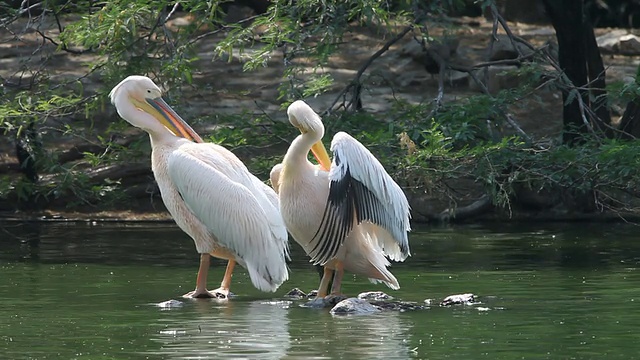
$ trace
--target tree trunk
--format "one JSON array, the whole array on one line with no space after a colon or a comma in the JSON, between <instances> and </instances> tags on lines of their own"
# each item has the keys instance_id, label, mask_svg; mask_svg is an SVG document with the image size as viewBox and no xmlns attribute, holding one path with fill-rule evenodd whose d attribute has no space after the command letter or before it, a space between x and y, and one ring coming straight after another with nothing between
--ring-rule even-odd
<instances>
[{"instance_id":1,"label":"tree trunk","mask_svg":"<svg viewBox=\"0 0 640 360\"><path fill-rule=\"evenodd\" d=\"M605 71L592 28L585 16L583 10L583 0L543 0L545 8L555 29L559 47L559 63L560 67L574 87L563 90L563 143L571 145L583 142L583 135L589 131L589 127L608 136L613 136L610 127L610 114L606 105L607 101L605 87ZM577 95L581 98L583 104L591 109L596 116L592 116L586 111L581 111Z\"/></svg>"}]
</instances>

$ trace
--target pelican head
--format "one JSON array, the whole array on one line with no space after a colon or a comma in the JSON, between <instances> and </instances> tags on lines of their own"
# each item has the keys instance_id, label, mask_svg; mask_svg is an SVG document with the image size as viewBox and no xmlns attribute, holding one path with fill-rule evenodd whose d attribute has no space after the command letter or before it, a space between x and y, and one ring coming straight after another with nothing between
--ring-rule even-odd
<instances>
[{"instance_id":1,"label":"pelican head","mask_svg":"<svg viewBox=\"0 0 640 360\"><path fill-rule=\"evenodd\" d=\"M131 124L148 132L151 134L160 132L161 133L167 130L174 135L198 142L202 142L201 138L163 99L161 90L149 77L134 75L126 78L113 88L109 95L118 112L121 117Z\"/></svg>"},{"instance_id":2,"label":"pelican head","mask_svg":"<svg viewBox=\"0 0 640 360\"><path fill-rule=\"evenodd\" d=\"M329 170L331 165L331 161L324 145L322 142L322 138L324 135L324 127L320 116L307 104L301 100L297 100L290 105L287 110L287 113L290 123L301 132L303 136L307 136L313 139L314 142L310 149L324 170Z\"/></svg>"}]
</instances>

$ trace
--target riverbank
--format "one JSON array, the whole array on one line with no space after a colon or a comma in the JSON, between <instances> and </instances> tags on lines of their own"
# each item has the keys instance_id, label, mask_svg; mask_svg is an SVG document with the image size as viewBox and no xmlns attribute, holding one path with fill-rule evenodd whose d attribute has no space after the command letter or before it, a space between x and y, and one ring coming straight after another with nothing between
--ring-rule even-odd
<instances>
[{"instance_id":1,"label":"riverbank","mask_svg":"<svg viewBox=\"0 0 640 360\"><path fill-rule=\"evenodd\" d=\"M109 178L120 182L115 189L129 195L116 203L70 203L75 195L73 189L48 202L44 210L31 210L23 205L18 212L12 211L17 198L0 201L0 210L5 218L51 221L170 221L161 201L150 170L148 149L143 148L135 161L125 163L132 168L92 168L83 153L98 154L108 150L98 145L98 139L110 126L121 121L105 98L104 110L91 119L66 118L44 121L43 143L46 151L68 160L70 164L100 181ZM180 89L181 99L167 97L185 119L191 119L197 131L204 135L216 134L219 129L216 123L201 120L219 116L245 116L252 119L264 115L275 121L286 122L285 110L281 109L277 91L284 68L282 54L274 53L266 67L253 72L245 72L239 56L212 62L213 50L221 35L202 42L198 49L193 84ZM415 53L415 40L409 35L392 45L363 72L362 110L383 120L399 101L413 104L428 103L438 96L438 78L426 71L422 58ZM496 210L485 196L481 185L464 179L454 179L445 185L459 196L454 201L445 194L422 188L408 188L407 192L412 206L414 222L450 221L503 221L528 219L534 221L584 221L621 219L621 214L599 212L574 214L562 209L537 211L529 209ZM27 27L26 20L15 24L16 32L0 34L0 48L3 52L1 76L14 86L26 86L32 78L17 69L34 66L46 56L46 71L52 86L74 79L80 79L85 92L93 93L106 90L99 73L84 77L96 55L89 53L77 54L62 51L50 43L43 44L38 31L16 31ZM329 107L373 54L384 46L394 34L368 28L359 28L346 36L340 53L332 58L331 65L321 70L335 78L333 88L321 95L306 100L320 113ZM535 141L558 143L562 124L562 102L560 93L549 88L506 108L520 129ZM446 33L458 43L449 60L455 65L466 66L486 60L492 25L482 18L461 18L456 20L458 27ZM447 103L482 93L466 75L451 70L446 76L443 101ZM634 75L640 56L612 54L603 55L609 82L622 81ZM554 30L548 26L508 23L514 34L537 46L554 42ZM0 143L0 175L7 174L10 182L20 176L14 145L9 141ZM492 92L516 85L518 80L500 75L509 67L493 67L490 72ZM118 134L120 146L128 146L136 140L139 147L147 146L145 136L130 127ZM282 156L294 133L266 150L275 157ZM189 15L179 14L167 25L174 30L189 23ZM40 32L56 37L57 25L52 22L37 23ZM246 161L265 149L249 150L240 147L231 149ZM52 174L42 174L43 182L56 181ZM72 136L64 131L67 125L80 132ZM613 104L614 118L619 118L622 109ZM597 29L598 36L607 33L612 29ZM434 29L434 36L444 35L441 29ZM506 133L517 131L507 127ZM32 55L36 48L38 56Z\"/></svg>"}]
</instances>

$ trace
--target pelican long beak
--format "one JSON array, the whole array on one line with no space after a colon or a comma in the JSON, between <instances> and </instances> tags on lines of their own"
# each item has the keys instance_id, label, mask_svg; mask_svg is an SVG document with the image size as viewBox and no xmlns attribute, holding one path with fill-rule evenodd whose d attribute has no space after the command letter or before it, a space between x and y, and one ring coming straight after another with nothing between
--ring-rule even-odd
<instances>
[{"instance_id":1,"label":"pelican long beak","mask_svg":"<svg viewBox=\"0 0 640 360\"><path fill-rule=\"evenodd\" d=\"M159 97L152 99L145 99L147 103L157 111L162 116L159 119L164 126L176 135L198 143L203 143L204 141L161 97Z\"/></svg>"},{"instance_id":2,"label":"pelican long beak","mask_svg":"<svg viewBox=\"0 0 640 360\"><path fill-rule=\"evenodd\" d=\"M321 140L312 145L311 150L314 156L317 160L324 171L329 171L331 166L331 161L328 154L326 149Z\"/></svg>"}]
</instances>

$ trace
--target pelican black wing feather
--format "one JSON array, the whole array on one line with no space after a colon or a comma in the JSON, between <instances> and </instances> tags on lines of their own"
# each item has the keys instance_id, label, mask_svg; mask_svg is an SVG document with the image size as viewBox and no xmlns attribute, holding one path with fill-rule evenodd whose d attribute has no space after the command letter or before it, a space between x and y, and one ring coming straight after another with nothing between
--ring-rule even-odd
<instances>
[{"instance_id":1,"label":"pelican black wing feather","mask_svg":"<svg viewBox=\"0 0 640 360\"><path fill-rule=\"evenodd\" d=\"M391 213L387 211L385 206L373 192L358 180L352 179L351 183L355 210L357 218L357 225L365 221L379 226L386 230L396 239L402 239L406 236L404 230L402 219L394 218ZM402 253L409 253L408 242L400 241L398 244Z\"/></svg>"},{"instance_id":2,"label":"pelican black wing feather","mask_svg":"<svg viewBox=\"0 0 640 360\"><path fill-rule=\"evenodd\" d=\"M325 207L322 220L318 230L314 236L313 240L316 244L310 253L314 264L323 264L336 255L340 247L354 226L354 202L352 196L353 190L351 180L348 170L345 177L330 181L330 186L328 200ZM339 163L339 159L334 157L334 162Z\"/></svg>"},{"instance_id":3,"label":"pelican black wing feather","mask_svg":"<svg viewBox=\"0 0 640 360\"><path fill-rule=\"evenodd\" d=\"M329 176L330 183L329 194L320 225L312 241L315 245L309 254L314 264L323 264L335 257L344 241L356 225L366 222L383 229L389 234L391 239L381 234L367 233L377 240L385 254L396 260L403 260L410 254L407 233L410 229L409 222L409 205L401 189L386 172L377 159L359 142L347 134L340 132L335 135L332 144L333 160Z\"/></svg>"}]
</instances>

